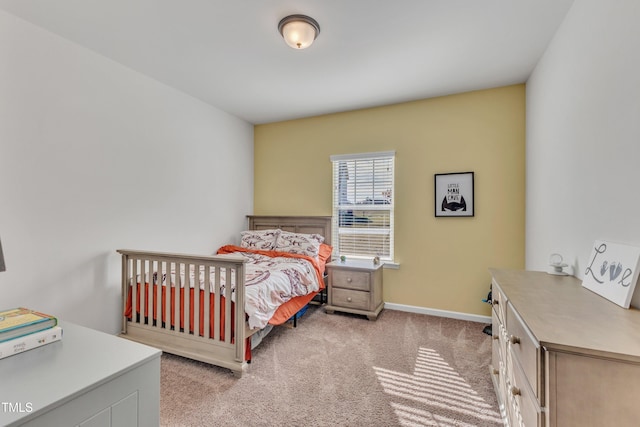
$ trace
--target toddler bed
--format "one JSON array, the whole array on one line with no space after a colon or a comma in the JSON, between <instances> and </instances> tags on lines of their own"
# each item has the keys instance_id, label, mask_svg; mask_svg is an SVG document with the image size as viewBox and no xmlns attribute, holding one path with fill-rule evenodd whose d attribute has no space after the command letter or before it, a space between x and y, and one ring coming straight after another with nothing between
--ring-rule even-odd
<instances>
[{"instance_id":1,"label":"toddler bed","mask_svg":"<svg viewBox=\"0 0 640 427\"><path fill-rule=\"evenodd\" d=\"M324 287L324 266L331 254L331 217L249 216L249 230L242 233L241 245L223 245L214 256L206 256L127 250L117 250L122 256L123 337L159 348L164 351L230 369L237 376L241 376L251 358L252 342L272 325L282 324L304 308Z\"/></svg>"}]
</instances>

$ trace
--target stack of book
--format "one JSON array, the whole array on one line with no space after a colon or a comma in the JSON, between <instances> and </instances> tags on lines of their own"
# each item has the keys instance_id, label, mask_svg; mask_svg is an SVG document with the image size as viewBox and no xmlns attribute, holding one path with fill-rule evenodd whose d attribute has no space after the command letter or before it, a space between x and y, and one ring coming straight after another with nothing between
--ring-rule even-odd
<instances>
[{"instance_id":1,"label":"stack of book","mask_svg":"<svg viewBox=\"0 0 640 427\"><path fill-rule=\"evenodd\" d=\"M4 311L0 311L0 359L10 356L54 342L61 340L63 332L57 321L56 317L25 308L17 308Z\"/></svg>"}]
</instances>

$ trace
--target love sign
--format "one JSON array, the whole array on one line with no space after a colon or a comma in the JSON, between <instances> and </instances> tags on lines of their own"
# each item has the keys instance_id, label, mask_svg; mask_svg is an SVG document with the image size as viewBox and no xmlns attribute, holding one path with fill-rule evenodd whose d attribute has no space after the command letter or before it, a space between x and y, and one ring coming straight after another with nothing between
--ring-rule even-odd
<instances>
[{"instance_id":1,"label":"love sign","mask_svg":"<svg viewBox=\"0 0 640 427\"><path fill-rule=\"evenodd\" d=\"M629 308L638 279L640 256L640 248L621 244L596 240L587 263L582 286L625 308Z\"/></svg>"}]
</instances>

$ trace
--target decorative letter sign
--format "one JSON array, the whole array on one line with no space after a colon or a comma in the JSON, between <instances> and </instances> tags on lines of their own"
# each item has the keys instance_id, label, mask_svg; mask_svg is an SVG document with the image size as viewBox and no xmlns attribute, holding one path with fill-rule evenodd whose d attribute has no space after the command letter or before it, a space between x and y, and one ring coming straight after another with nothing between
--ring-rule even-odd
<instances>
[{"instance_id":1,"label":"decorative letter sign","mask_svg":"<svg viewBox=\"0 0 640 427\"><path fill-rule=\"evenodd\" d=\"M625 308L629 308L638 277L640 254L640 248L621 244L601 241L596 240L587 263L587 267L584 273L583 286L592 291Z\"/></svg>"}]
</instances>

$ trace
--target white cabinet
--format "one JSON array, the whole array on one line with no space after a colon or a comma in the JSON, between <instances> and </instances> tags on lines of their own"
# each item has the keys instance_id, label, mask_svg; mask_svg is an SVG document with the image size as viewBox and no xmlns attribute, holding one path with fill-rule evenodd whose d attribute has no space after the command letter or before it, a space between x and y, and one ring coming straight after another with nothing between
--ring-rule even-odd
<instances>
[{"instance_id":1,"label":"white cabinet","mask_svg":"<svg viewBox=\"0 0 640 427\"><path fill-rule=\"evenodd\" d=\"M59 341L0 360L0 426L48 426L117 427L139 426L159 426L160 378L160 350L144 345L66 322L59 322L63 329L63 339Z\"/></svg>"}]
</instances>

